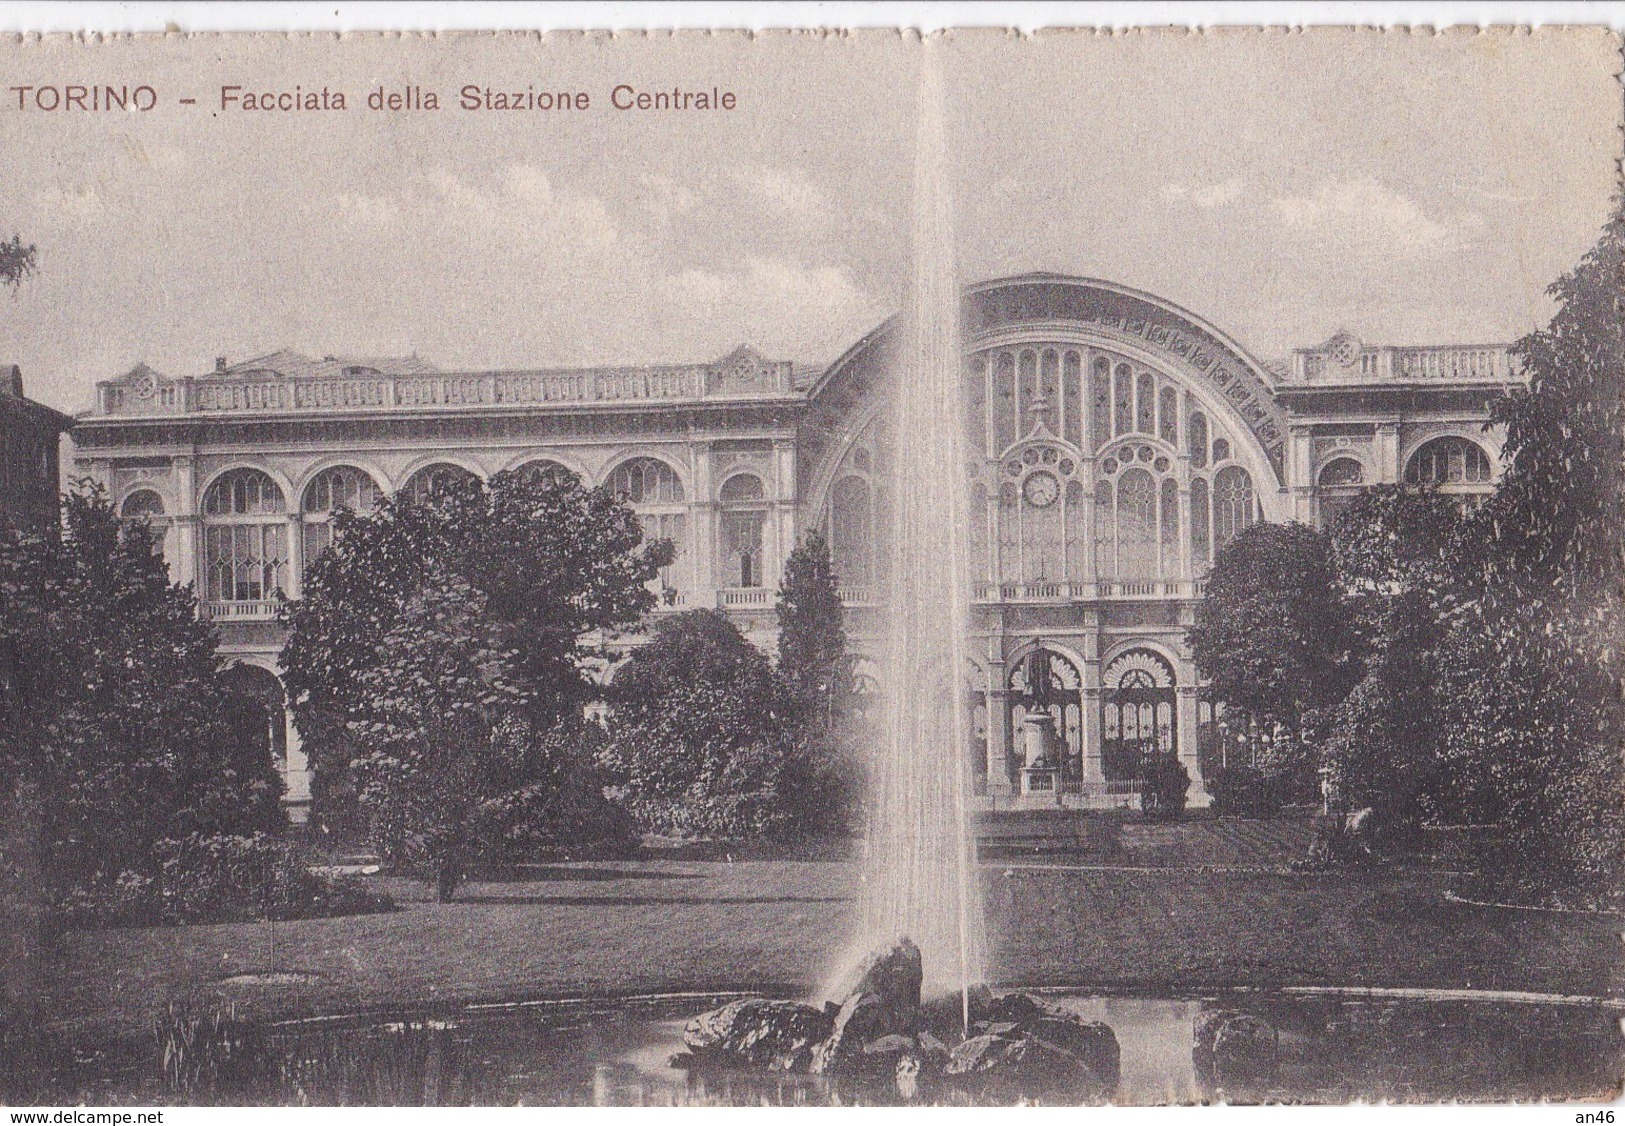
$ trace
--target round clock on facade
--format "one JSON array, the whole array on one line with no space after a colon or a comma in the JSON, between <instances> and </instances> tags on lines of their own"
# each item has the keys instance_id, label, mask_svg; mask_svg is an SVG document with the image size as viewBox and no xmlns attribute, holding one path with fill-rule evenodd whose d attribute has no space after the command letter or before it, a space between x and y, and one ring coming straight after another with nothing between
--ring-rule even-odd
<instances>
[{"instance_id":1,"label":"round clock on facade","mask_svg":"<svg viewBox=\"0 0 1625 1126\"><path fill-rule=\"evenodd\" d=\"M149 399L154 395L157 387L157 379L151 371L145 371L138 376L134 385L135 394L142 399Z\"/></svg>"},{"instance_id":2,"label":"round clock on facade","mask_svg":"<svg viewBox=\"0 0 1625 1126\"><path fill-rule=\"evenodd\" d=\"M1028 503L1039 508L1047 507L1055 502L1059 495L1059 482L1052 474L1040 472L1029 475L1023 485L1024 496Z\"/></svg>"}]
</instances>

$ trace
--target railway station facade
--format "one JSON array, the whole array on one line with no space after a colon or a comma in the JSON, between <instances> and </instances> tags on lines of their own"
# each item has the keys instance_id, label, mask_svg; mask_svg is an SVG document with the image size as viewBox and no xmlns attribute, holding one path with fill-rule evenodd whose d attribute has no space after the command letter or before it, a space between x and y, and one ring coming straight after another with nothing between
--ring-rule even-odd
<instances>
[{"instance_id":1,"label":"railway station facade","mask_svg":"<svg viewBox=\"0 0 1625 1126\"><path fill-rule=\"evenodd\" d=\"M1499 477L1502 434L1486 425L1491 403L1521 383L1505 345L1373 346L1344 331L1268 366L1203 318L1153 295L1101 280L1036 273L967 287L962 331L974 575L968 693L976 786L990 805L1008 801L1019 788L1026 709L1040 705L1052 716L1059 804L1104 807L1131 802L1138 769L1152 750L1177 754L1193 778L1192 803L1206 801L1201 775L1224 753L1223 720L1204 702L1185 640L1214 552L1255 521L1326 523L1365 487L1393 481L1430 485L1477 505ZM558 466L626 497L650 534L672 538L679 555L661 577L662 613L715 606L765 649L776 639L775 592L785 560L802 534L819 528L830 542L855 652L873 658L882 630L890 429L886 378L899 330L888 321L825 367L768 359L745 346L712 363L581 369L442 371L420 358L320 358L281 351L193 376L170 376L142 365L103 383L73 432L75 472L103 481L122 514L159 527L174 578L194 585L245 690L266 702L268 750L280 760L293 803L308 800L308 773L282 697L277 596L299 598L302 572L329 541L328 516L340 504L362 510L385 493L431 489L445 477Z\"/></svg>"}]
</instances>

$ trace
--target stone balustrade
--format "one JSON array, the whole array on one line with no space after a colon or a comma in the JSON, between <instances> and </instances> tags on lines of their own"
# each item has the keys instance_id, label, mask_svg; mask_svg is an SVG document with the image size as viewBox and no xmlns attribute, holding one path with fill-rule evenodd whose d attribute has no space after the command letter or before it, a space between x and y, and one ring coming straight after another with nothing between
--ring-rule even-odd
<instances>
[{"instance_id":1,"label":"stone balustrade","mask_svg":"<svg viewBox=\"0 0 1625 1126\"><path fill-rule=\"evenodd\" d=\"M1518 381L1521 377L1516 362L1505 345L1445 345L1420 347L1366 347L1341 356L1329 351L1300 349L1294 353L1292 375L1295 382L1322 383L1391 383L1430 382L1489 383Z\"/></svg>"},{"instance_id":2,"label":"stone balustrade","mask_svg":"<svg viewBox=\"0 0 1625 1126\"><path fill-rule=\"evenodd\" d=\"M1205 580L1103 580L1095 582L1037 581L1005 583L977 583L974 589L974 600L981 603L1191 599L1202 597L1205 590Z\"/></svg>"},{"instance_id":3,"label":"stone balustrade","mask_svg":"<svg viewBox=\"0 0 1625 1126\"><path fill-rule=\"evenodd\" d=\"M280 602L273 600L258 600L254 601L207 601L200 604L202 616L207 620L219 622L272 621L277 619Z\"/></svg>"},{"instance_id":4,"label":"stone balustrade","mask_svg":"<svg viewBox=\"0 0 1625 1126\"><path fill-rule=\"evenodd\" d=\"M972 599L980 603L1043 602L1190 599L1203 597L1206 580L1119 580L1092 582L1061 582L975 583ZM673 613L708 604L720 609L773 607L778 596L775 587L749 588L722 588L709 593L678 591L655 606L655 613ZM279 602L272 600L231 602L203 602L200 609L206 619L218 622L276 621ZM871 606L879 604L880 593L872 587L851 586L838 591L845 606Z\"/></svg>"},{"instance_id":5,"label":"stone balustrade","mask_svg":"<svg viewBox=\"0 0 1625 1126\"><path fill-rule=\"evenodd\" d=\"M118 380L99 384L99 410L104 415L178 415L194 413L268 413L359 410L381 411L697 400L792 394L791 364L785 362L763 364L760 377L745 386L718 378L718 368L705 364L608 369L556 370L420 375L368 375L296 378L207 377L179 379L144 397Z\"/></svg>"}]
</instances>

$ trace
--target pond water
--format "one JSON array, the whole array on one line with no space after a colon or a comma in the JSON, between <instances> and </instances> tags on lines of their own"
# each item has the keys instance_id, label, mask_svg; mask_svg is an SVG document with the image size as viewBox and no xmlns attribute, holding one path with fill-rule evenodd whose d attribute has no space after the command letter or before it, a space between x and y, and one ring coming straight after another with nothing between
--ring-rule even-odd
<instances>
[{"instance_id":1,"label":"pond water","mask_svg":"<svg viewBox=\"0 0 1625 1126\"><path fill-rule=\"evenodd\" d=\"M904 1102L891 1083L834 1082L815 1077L739 1072L691 1073L672 1066L686 1018L727 998L684 998L612 1003L559 1003L473 1008L379 1020L339 1019L234 1031L235 1047L227 1060L197 1052L167 1075L153 1046L95 1057L57 1080L53 1100L68 1096L90 1103L299 1103L317 1105L820 1105ZM1352 1099L1506 1101L1611 1097L1625 1068L1619 1014L1602 1006L1362 999L1255 994L1176 999L1046 994L1045 998L1112 1026L1121 1047L1121 1079L1113 1102L1138 1105L1219 1101L1341 1103ZM1192 1048L1198 1026L1221 1010L1256 1017L1274 1030L1274 1048L1223 1066L1202 1066ZM943 1084L922 1088L911 1101L959 1104L1012 1101L1009 1092L993 1095ZM1034 1102L1057 1101L1036 1090L1021 1093Z\"/></svg>"}]
</instances>

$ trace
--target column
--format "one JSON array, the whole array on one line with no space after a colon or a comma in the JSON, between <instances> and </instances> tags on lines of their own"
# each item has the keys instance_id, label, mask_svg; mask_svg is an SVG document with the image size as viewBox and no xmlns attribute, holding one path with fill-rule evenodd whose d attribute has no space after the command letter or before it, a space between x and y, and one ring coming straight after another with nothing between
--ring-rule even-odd
<instances>
[{"instance_id":1,"label":"column","mask_svg":"<svg viewBox=\"0 0 1625 1126\"><path fill-rule=\"evenodd\" d=\"M987 789L990 794L1008 794L1012 792L1012 783L1010 770L1010 721L1007 689L990 687L985 694L988 711L987 775Z\"/></svg>"},{"instance_id":2,"label":"column","mask_svg":"<svg viewBox=\"0 0 1625 1126\"><path fill-rule=\"evenodd\" d=\"M1314 495L1312 430L1306 426L1290 426L1288 435L1287 456L1288 480L1292 502L1291 518L1301 523L1310 524L1314 523L1313 501Z\"/></svg>"},{"instance_id":3,"label":"column","mask_svg":"<svg viewBox=\"0 0 1625 1126\"><path fill-rule=\"evenodd\" d=\"M174 559L171 579L179 584L194 583L200 600L207 597L207 584L204 579L199 539L200 535L194 459L189 455L177 455L172 460L174 479L174 498L177 506L174 518Z\"/></svg>"},{"instance_id":4,"label":"column","mask_svg":"<svg viewBox=\"0 0 1625 1126\"><path fill-rule=\"evenodd\" d=\"M1197 686L1187 683L1176 687L1176 714L1178 757L1191 779L1191 786L1187 794L1187 805L1193 808L1206 808L1212 800L1206 789L1199 762L1197 732ZM1190 675L1189 662L1181 662L1181 679Z\"/></svg>"},{"instance_id":5,"label":"column","mask_svg":"<svg viewBox=\"0 0 1625 1126\"><path fill-rule=\"evenodd\" d=\"M712 451L709 441L696 441L691 444L691 462L693 469L693 491L689 506L690 526L687 547L692 588L686 591L688 608L716 606L716 595L717 505L714 500Z\"/></svg>"},{"instance_id":6,"label":"column","mask_svg":"<svg viewBox=\"0 0 1625 1126\"><path fill-rule=\"evenodd\" d=\"M1397 483L1401 478L1404 469L1399 463L1398 421L1379 423L1376 428L1375 457L1378 483Z\"/></svg>"},{"instance_id":7,"label":"column","mask_svg":"<svg viewBox=\"0 0 1625 1126\"><path fill-rule=\"evenodd\" d=\"M1178 544L1179 560L1173 573L1183 584L1188 584L1196 577L1191 566L1192 544L1190 473L1190 458L1188 453L1182 453L1178 459L1178 499L1179 527ZM1193 595L1193 588L1185 585L1186 595Z\"/></svg>"},{"instance_id":8,"label":"column","mask_svg":"<svg viewBox=\"0 0 1625 1126\"><path fill-rule=\"evenodd\" d=\"M1082 684L1082 754L1083 780L1086 796L1092 788L1096 795L1104 795L1103 750L1101 728L1102 664L1100 658L1100 616L1098 610L1086 610L1084 623L1089 632L1081 638L1083 663L1080 673Z\"/></svg>"},{"instance_id":9,"label":"column","mask_svg":"<svg viewBox=\"0 0 1625 1126\"><path fill-rule=\"evenodd\" d=\"M797 541L797 530L795 526L796 500L796 452L793 438L777 438L773 440L772 455L774 512L773 517L774 544L773 549L775 557L764 570L764 585L772 587L778 586L789 557Z\"/></svg>"},{"instance_id":10,"label":"column","mask_svg":"<svg viewBox=\"0 0 1625 1126\"><path fill-rule=\"evenodd\" d=\"M1086 684L1081 693L1082 723L1082 781L1086 797L1102 794L1105 782L1102 763L1102 745L1100 715L1102 690L1098 682L1099 668L1096 662L1093 677L1086 675Z\"/></svg>"},{"instance_id":11,"label":"column","mask_svg":"<svg viewBox=\"0 0 1625 1126\"><path fill-rule=\"evenodd\" d=\"M294 512L289 515L288 526L288 561L286 585L284 592L289 599L298 600L302 595L302 573L304 558L304 524L300 512Z\"/></svg>"},{"instance_id":12,"label":"column","mask_svg":"<svg viewBox=\"0 0 1625 1126\"><path fill-rule=\"evenodd\" d=\"M303 822L306 818L311 796L311 775L307 756L302 749L302 742L295 723L291 709L284 708L286 755L283 772L286 789L283 801L293 807L290 811L290 818L296 823Z\"/></svg>"}]
</instances>

